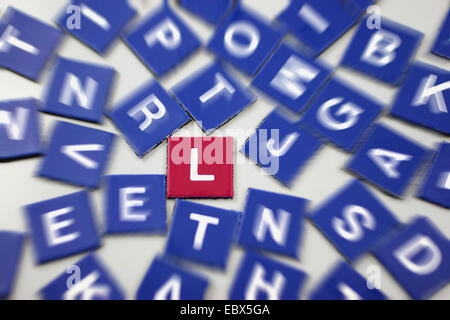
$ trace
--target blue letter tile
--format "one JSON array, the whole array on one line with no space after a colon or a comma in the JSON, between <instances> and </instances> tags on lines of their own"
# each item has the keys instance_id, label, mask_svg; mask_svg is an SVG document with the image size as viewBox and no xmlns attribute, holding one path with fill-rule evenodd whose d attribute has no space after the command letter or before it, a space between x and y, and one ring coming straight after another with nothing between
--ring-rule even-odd
<instances>
[{"instance_id":1,"label":"blue letter tile","mask_svg":"<svg viewBox=\"0 0 450 320\"><path fill-rule=\"evenodd\" d=\"M295 300L299 299L300 291L307 277L305 273L288 265L258 254L248 252L245 255L235 278L232 288L229 295L229 300Z\"/></svg>"},{"instance_id":2,"label":"blue letter tile","mask_svg":"<svg viewBox=\"0 0 450 320\"><path fill-rule=\"evenodd\" d=\"M397 85L402 82L409 68L410 61L411 62L422 39L423 34L415 30L395 22L381 17L381 29L372 28L371 23L367 21L372 16L368 15L361 22L342 60L342 64L353 68L393 85Z\"/></svg>"},{"instance_id":3,"label":"blue letter tile","mask_svg":"<svg viewBox=\"0 0 450 320\"><path fill-rule=\"evenodd\" d=\"M66 122L59 121L55 126L50 144L42 162L38 175L46 178L58 180L77 185L89 187L97 187L105 169L114 134L108 132L82 126Z\"/></svg>"},{"instance_id":4,"label":"blue letter tile","mask_svg":"<svg viewBox=\"0 0 450 320\"><path fill-rule=\"evenodd\" d=\"M359 180L354 180L320 206L312 216L312 220L319 229L339 250L347 259L354 261L365 252L373 247L379 239L383 238L398 222L394 216Z\"/></svg>"},{"instance_id":5,"label":"blue letter tile","mask_svg":"<svg viewBox=\"0 0 450 320\"><path fill-rule=\"evenodd\" d=\"M64 273L63 273L39 291L45 300L121 300L125 299L124 293L120 287L116 282L106 267L95 254L91 253L86 256L75 264L68 266Z\"/></svg>"},{"instance_id":6,"label":"blue letter tile","mask_svg":"<svg viewBox=\"0 0 450 320\"><path fill-rule=\"evenodd\" d=\"M332 269L330 274L326 276L310 296L310 300L386 300L387 298L377 287L368 288L368 280L362 277L361 275L345 262L340 262Z\"/></svg>"},{"instance_id":7,"label":"blue letter tile","mask_svg":"<svg viewBox=\"0 0 450 320\"><path fill-rule=\"evenodd\" d=\"M210 23L215 24L219 23L230 11L234 6L235 2L241 0L217 0L213 1L209 0L179 0L180 5L187 9L201 18L205 20Z\"/></svg>"},{"instance_id":8,"label":"blue letter tile","mask_svg":"<svg viewBox=\"0 0 450 320\"><path fill-rule=\"evenodd\" d=\"M390 113L394 116L405 120L446 134L450 134L450 72L444 69L420 62L416 62L411 69L402 87L398 92L397 96Z\"/></svg>"},{"instance_id":9,"label":"blue letter tile","mask_svg":"<svg viewBox=\"0 0 450 320\"><path fill-rule=\"evenodd\" d=\"M17 271L18 266L22 255L22 250L24 238L23 234L15 232L4 231L0 231L0 295L0 299L6 299L9 295L12 289Z\"/></svg>"},{"instance_id":10,"label":"blue letter tile","mask_svg":"<svg viewBox=\"0 0 450 320\"><path fill-rule=\"evenodd\" d=\"M450 280L450 241L433 225L431 221L424 217L417 217L409 224L395 234L390 236L385 242L376 249L375 254L378 260L382 263L409 294L415 299L426 299L431 296L441 288L448 284Z\"/></svg>"},{"instance_id":11,"label":"blue letter tile","mask_svg":"<svg viewBox=\"0 0 450 320\"><path fill-rule=\"evenodd\" d=\"M0 19L0 66L11 70L33 80L37 80L41 71L52 54L61 41L63 34L60 30L43 23L9 6L6 11Z\"/></svg>"},{"instance_id":12,"label":"blue letter tile","mask_svg":"<svg viewBox=\"0 0 450 320\"><path fill-rule=\"evenodd\" d=\"M199 124L208 134L222 125L240 112L246 107L255 101L256 97L246 87L217 64L214 64L201 70L175 86L172 90L175 95L185 108Z\"/></svg>"},{"instance_id":13,"label":"blue letter tile","mask_svg":"<svg viewBox=\"0 0 450 320\"><path fill-rule=\"evenodd\" d=\"M162 258L156 257L153 261L150 267L141 283L136 296L136 299L141 300L202 300L208 285L208 280L202 276L174 265Z\"/></svg>"},{"instance_id":14,"label":"blue letter tile","mask_svg":"<svg viewBox=\"0 0 450 320\"><path fill-rule=\"evenodd\" d=\"M238 242L245 247L266 250L295 257L297 257L302 229L305 206L308 200L302 198L260 190L249 188L239 234Z\"/></svg>"},{"instance_id":15,"label":"blue letter tile","mask_svg":"<svg viewBox=\"0 0 450 320\"><path fill-rule=\"evenodd\" d=\"M442 25L439 33L436 39L431 51L436 54L445 58L450 59L450 40L449 42L450 36L450 8L446 16L445 20Z\"/></svg>"},{"instance_id":16,"label":"blue letter tile","mask_svg":"<svg viewBox=\"0 0 450 320\"><path fill-rule=\"evenodd\" d=\"M165 233L166 229L166 184L164 175L113 175L107 176L106 183L105 199L106 233L119 233L150 232Z\"/></svg>"},{"instance_id":17,"label":"blue letter tile","mask_svg":"<svg viewBox=\"0 0 450 320\"><path fill-rule=\"evenodd\" d=\"M256 130L256 131L246 142L240 151L248 157L285 185L290 186L293 182L300 170L305 164L321 146L321 142L306 132L299 129L283 115L279 111L275 110L266 117Z\"/></svg>"},{"instance_id":18,"label":"blue letter tile","mask_svg":"<svg viewBox=\"0 0 450 320\"><path fill-rule=\"evenodd\" d=\"M431 167L428 172L420 189L419 193L419 197L450 209L450 143L443 142L440 146L436 154Z\"/></svg>"},{"instance_id":19,"label":"blue letter tile","mask_svg":"<svg viewBox=\"0 0 450 320\"><path fill-rule=\"evenodd\" d=\"M294 112L298 113L304 110L308 103L315 94L326 81L331 74L331 70L329 67L317 60L313 60L298 52L283 43L262 68L253 81L253 84L267 94L290 109Z\"/></svg>"},{"instance_id":20,"label":"blue letter tile","mask_svg":"<svg viewBox=\"0 0 450 320\"><path fill-rule=\"evenodd\" d=\"M377 101L339 78L333 78L328 82L308 109L305 114L300 123L304 124L325 137L331 142L347 151L351 151L360 139L367 131L371 125L380 114L383 108Z\"/></svg>"},{"instance_id":21,"label":"blue letter tile","mask_svg":"<svg viewBox=\"0 0 450 320\"><path fill-rule=\"evenodd\" d=\"M113 68L63 58L59 57L56 64L51 80L49 81L46 94L43 100L43 111L72 118L77 119L95 122L100 122L115 72Z\"/></svg>"},{"instance_id":22,"label":"blue letter tile","mask_svg":"<svg viewBox=\"0 0 450 320\"><path fill-rule=\"evenodd\" d=\"M177 65L200 46L199 40L189 28L165 5L158 12L153 12L124 36L124 40L150 70L160 77Z\"/></svg>"},{"instance_id":23,"label":"blue letter tile","mask_svg":"<svg viewBox=\"0 0 450 320\"><path fill-rule=\"evenodd\" d=\"M81 191L75 193L59 197L28 205L25 207L25 211L29 229L36 254L37 262L42 263L71 255L80 252L96 248L100 245L94 222L87 191Z\"/></svg>"},{"instance_id":24,"label":"blue letter tile","mask_svg":"<svg viewBox=\"0 0 450 320\"><path fill-rule=\"evenodd\" d=\"M286 31L281 31L268 24L265 20L253 13L237 6L230 15L217 29L214 35L208 45L208 48L223 59L229 62L239 69L253 76L263 64L281 40Z\"/></svg>"},{"instance_id":25,"label":"blue letter tile","mask_svg":"<svg viewBox=\"0 0 450 320\"><path fill-rule=\"evenodd\" d=\"M57 22L59 26L99 53L104 53L118 36L123 28L134 16L136 12L129 4L127 0L108 0L108 4L106 5L100 1L94 0L73 0L64 6L61 12L57 18Z\"/></svg>"},{"instance_id":26,"label":"blue letter tile","mask_svg":"<svg viewBox=\"0 0 450 320\"><path fill-rule=\"evenodd\" d=\"M335 41L355 23L364 9L352 1L305 0L303 1L291 1L290 5L281 13L278 19L287 25L289 29L300 41L311 49L314 56L318 55L328 47Z\"/></svg>"},{"instance_id":27,"label":"blue letter tile","mask_svg":"<svg viewBox=\"0 0 450 320\"><path fill-rule=\"evenodd\" d=\"M166 245L166 253L167 255L181 258L225 269L228 255L235 237L240 213L233 211L200 204L183 200L176 200L171 227Z\"/></svg>"},{"instance_id":28,"label":"blue letter tile","mask_svg":"<svg viewBox=\"0 0 450 320\"><path fill-rule=\"evenodd\" d=\"M41 153L40 140L40 134L37 110L34 99L30 99L18 100L0 101L0 160L17 158L29 156Z\"/></svg>"},{"instance_id":29,"label":"blue letter tile","mask_svg":"<svg viewBox=\"0 0 450 320\"><path fill-rule=\"evenodd\" d=\"M140 158L144 156L149 151L158 145L176 130L188 122L190 118L182 108L164 89L156 80L151 80L139 88L113 108L110 117L123 134L128 143Z\"/></svg>"},{"instance_id":30,"label":"blue letter tile","mask_svg":"<svg viewBox=\"0 0 450 320\"><path fill-rule=\"evenodd\" d=\"M353 157L347 167L350 171L366 179L392 195L399 197L403 195L409 183L426 158L428 151L416 143L411 141L388 128L382 125L378 124L373 131L364 144Z\"/></svg>"}]
</instances>

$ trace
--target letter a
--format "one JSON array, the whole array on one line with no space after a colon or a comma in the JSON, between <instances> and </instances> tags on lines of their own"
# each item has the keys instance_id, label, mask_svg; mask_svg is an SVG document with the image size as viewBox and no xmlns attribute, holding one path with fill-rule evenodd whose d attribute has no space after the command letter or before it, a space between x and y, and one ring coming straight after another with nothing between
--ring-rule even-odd
<instances>
[{"instance_id":1,"label":"letter a","mask_svg":"<svg viewBox=\"0 0 450 320\"><path fill-rule=\"evenodd\" d=\"M412 157L409 155L395 152L379 148L375 148L368 151L368 155L389 178L397 178L401 175L396 169L400 161L409 161ZM388 157L389 160L384 159L383 157Z\"/></svg>"}]
</instances>

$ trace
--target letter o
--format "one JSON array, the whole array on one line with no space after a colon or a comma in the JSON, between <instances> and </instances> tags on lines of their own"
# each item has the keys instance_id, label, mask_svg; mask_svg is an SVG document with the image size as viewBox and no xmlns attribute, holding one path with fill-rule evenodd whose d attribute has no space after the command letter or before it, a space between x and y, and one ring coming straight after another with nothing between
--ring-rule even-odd
<instances>
[{"instance_id":1,"label":"letter o","mask_svg":"<svg viewBox=\"0 0 450 320\"><path fill-rule=\"evenodd\" d=\"M260 37L258 29L251 24L245 21L238 21L229 26L225 34L224 39L224 44L226 49L233 55L240 58L244 58L250 56L255 50L259 44ZM244 45L240 44L233 40L233 38L236 33L244 35L249 38L249 45Z\"/></svg>"}]
</instances>

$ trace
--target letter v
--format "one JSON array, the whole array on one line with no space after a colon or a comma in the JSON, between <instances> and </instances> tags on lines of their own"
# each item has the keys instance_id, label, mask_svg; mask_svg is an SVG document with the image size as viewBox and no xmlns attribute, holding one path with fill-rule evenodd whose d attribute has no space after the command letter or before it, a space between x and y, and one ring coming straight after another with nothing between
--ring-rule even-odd
<instances>
[{"instance_id":1,"label":"letter v","mask_svg":"<svg viewBox=\"0 0 450 320\"><path fill-rule=\"evenodd\" d=\"M293 132L284 138L278 150L275 146L276 141L272 138L267 141L267 148L269 152L273 155L277 157L280 157L287 153L287 152L298 138L299 134L295 132Z\"/></svg>"},{"instance_id":2,"label":"letter v","mask_svg":"<svg viewBox=\"0 0 450 320\"><path fill-rule=\"evenodd\" d=\"M61 148L62 153L80 164L85 167L89 169L94 169L98 168L98 163L79 153L85 151L100 151L104 150L104 145L98 144L83 144L81 145L66 145Z\"/></svg>"}]
</instances>

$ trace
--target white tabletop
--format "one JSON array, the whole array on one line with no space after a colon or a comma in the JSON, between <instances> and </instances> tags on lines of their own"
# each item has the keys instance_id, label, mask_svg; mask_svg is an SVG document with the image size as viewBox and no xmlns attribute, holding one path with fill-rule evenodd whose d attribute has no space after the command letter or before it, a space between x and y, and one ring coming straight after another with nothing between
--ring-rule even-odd
<instances>
[{"instance_id":1,"label":"white tabletop","mask_svg":"<svg viewBox=\"0 0 450 320\"><path fill-rule=\"evenodd\" d=\"M307 165L290 189L283 186L270 176L260 174L260 168L249 161L240 153L236 152L235 159L242 163L235 166L235 198L227 200L193 200L206 204L236 210L243 210L247 188L252 187L304 197L311 200L311 209L353 178L343 168L351 156L334 146L325 145ZM82 190L77 187L40 178L34 177L40 158L32 158L0 164L0 230L27 231L22 206ZM163 252L166 236L132 235L118 236L107 236L102 239L104 245L95 252L108 267L126 293L127 299L133 299L138 287L154 256ZM383 16L423 32L425 36L415 59L450 70L449 61L428 53L448 9L449 0L380 0L378 4ZM112 93L111 102L115 102L153 76L122 41L117 41L105 57L99 55L71 36L67 36L57 54L65 57L111 65L118 73L115 89ZM307 220L300 250L300 261L268 254L303 270L310 276L300 296L304 299L332 265L342 257L332 244ZM66 267L78 261L84 254L75 255L39 266L35 265L32 244L27 240L11 299L39 299L38 290L65 271ZM165 174L167 141L161 144L142 159L137 157L121 136L116 141L106 174ZM393 198L370 186L372 190L397 217L400 221L405 222L418 214L427 216L450 238L450 214L447 210L414 197L418 181L416 180L403 199ZM30 97L41 98L51 69L49 64L37 84L7 70L0 69L0 100ZM206 299L226 299L244 250L235 245L229 258L227 268L224 272L193 264L187 265L210 278L210 285L206 294ZM0 5L1 14L10 5L50 24L66 2L62 0L1 0ZM255 91L258 96L257 102L221 128L221 132L227 133L228 129L254 129L277 103ZM336 74L376 97L388 107L397 89L346 68L338 67ZM407 299L408 295L379 262L373 256L366 254L353 265L362 276L367 276L367 268L374 264L381 268L381 289L391 299ZM427 147L433 148L446 138L442 135L384 116L380 121ZM212 61L214 55L203 48L161 80L162 84L167 90L200 67ZM287 5L289 0L243 0L243 4L272 20ZM173 0L169 2L205 44L213 33L213 28L179 7ZM120 134L107 118L102 126L40 113L43 131L43 139L47 139L56 120L70 121ZM332 65L337 65L354 34L354 27L319 57ZM103 188L91 192L100 231L103 224ZM163 0L134 0L141 16L157 7ZM431 299L450 299L450 285L436 293ZM175 200L167 200L168 226ZM199 132L198 126L192 122L184 128L190 132ZM244 75L236 73L247 85L249 81ZM244 141L237 141L235 147L239 149Z\"/></svg>"}]
</instances>

